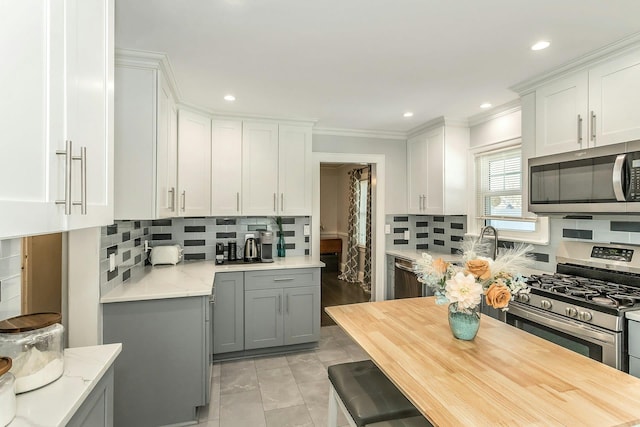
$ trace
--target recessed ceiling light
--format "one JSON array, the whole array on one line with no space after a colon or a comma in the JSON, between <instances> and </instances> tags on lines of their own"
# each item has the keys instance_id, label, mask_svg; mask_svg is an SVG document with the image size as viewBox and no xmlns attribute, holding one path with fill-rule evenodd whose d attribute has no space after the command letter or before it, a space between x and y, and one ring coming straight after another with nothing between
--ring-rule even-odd
<instances>
[{"instance_id":1,"label":"recessed ceiling light","mask_svg":"<svg viewBox=\"0 0 640 427\"><path fill-rule=\"evenodd\" d=\"M491 105L493 104L486 102L484 104L483 102L480 106L481 109L487 109L493 106Z\"/></svg>"},{"instance_id":2,"label":"recessed ceiling light","mask_svg":"<svg viewBox=\"0 0 640 427\"><path fill-rule=\"evenodd\" d=\"M538 51L536 50L541 50L546 48L549 47L550 43L549 41L538 41L538 42L531 46L531 50Z\"/></svg>"},{"instance_id":3,"label":"recessed ceiling light","mask_svg":"<svg viewBox=\"0 0 640 427\"><path fill-rule=\"evenodd\" d=\"M403 117L407 117L405 118L412 117L414 115L413 112L405 112L403 115Z\"/></svg>"},{"instance_id":4,"label":"recessed ceiling light","mask_svg":"<svg viewBox=\"0 0 640 427\"><path fill-rule=\"evenodd\" d=\"M224 96L224 100L228 101L232 102L230 101L235 101L236 97L230 94Z\"/></svg>"}]
</instances>

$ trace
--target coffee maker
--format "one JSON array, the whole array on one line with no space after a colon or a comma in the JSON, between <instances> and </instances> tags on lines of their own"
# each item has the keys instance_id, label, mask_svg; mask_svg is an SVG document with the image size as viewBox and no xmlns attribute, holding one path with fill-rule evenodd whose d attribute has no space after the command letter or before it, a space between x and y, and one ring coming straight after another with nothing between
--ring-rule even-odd
<instances>
[{"instance_id":1,"label":"coffee maker","mask_svg":"<svg viewBox=\"0 0 640 427\"><path fill-rule=\"evenodd\" d=\"M221 241L216 243L216 248L215 263L218 264L223 264L224 262L224 245Z\"/></svg>"},{"instance_id":2,"label":"coffee maker","mask_svg":"<svg viewBox=\"0 0 640 427\"><path fill-rule=\"evenodd\" d=\"M260 252L261 262L268 263L273 262L273 231L260 231L259 245L260 247L259 254Z\"/></svg>"}]
</instances>

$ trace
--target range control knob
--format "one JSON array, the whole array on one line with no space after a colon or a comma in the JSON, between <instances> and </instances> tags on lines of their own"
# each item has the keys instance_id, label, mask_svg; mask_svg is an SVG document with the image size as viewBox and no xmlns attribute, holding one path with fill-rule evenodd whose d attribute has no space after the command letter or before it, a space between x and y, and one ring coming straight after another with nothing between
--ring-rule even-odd
<instances>
[{"instance_id":1,"label":"range control knob","mask_svg":"<svg viewBox=\"0 0 640 427\"><path fill-rule=\"evenodd\" d=\"M582 311L578 313L578 318L583 321L588 321L592 320L592 315L590 312Z\"/></svg>"},{"instance_id":2,"label":"range control knob","mask_svg":"<svg viewBox=\"0 0 640 427\"><path fill-rule=\"evenodd\" d=\"M540 304L543 309L547 309L547 310L551 309L552 305L552 303L550 301L546 300L541 300Z\"/></svg>"},{"instance_id":3,"label":"range control knob","mask_svg":"<svg viewBox=\"0 0 640 427\"><path fill-rule=\"evenodd\" d=\"M565 308L565 314L570 317L577 317L578 313L578 310L574 307L569 307Z\"/></svg>"},{"instance_id":4,"label":"range control knob","mask_svg":"<svg viewBox=\"0 0 640 427\"><path fill-rule=\"evenodd\" d=\"M518 301L525 303L529 303L530 299L530 296L527 294L522 294L518 295Z\"/></svg>"}]
</instances>

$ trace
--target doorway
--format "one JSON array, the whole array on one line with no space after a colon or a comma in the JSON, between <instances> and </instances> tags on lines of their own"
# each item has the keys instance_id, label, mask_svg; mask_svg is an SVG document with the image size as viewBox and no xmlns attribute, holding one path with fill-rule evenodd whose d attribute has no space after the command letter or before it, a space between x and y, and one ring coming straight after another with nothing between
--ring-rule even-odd
<instances>
[{"instance_id":1,"label":"doorway","mask_svg":"<svg viewBox=\"0 0 640 427\"><path fill-rule=\"evenodd\" d=\"M61 233L50 234L26 237L22 239L22 262L21 313L26 314L42 312L51 312L62 313L62 249L63 245Z\"/></svg>"}]
</instances>

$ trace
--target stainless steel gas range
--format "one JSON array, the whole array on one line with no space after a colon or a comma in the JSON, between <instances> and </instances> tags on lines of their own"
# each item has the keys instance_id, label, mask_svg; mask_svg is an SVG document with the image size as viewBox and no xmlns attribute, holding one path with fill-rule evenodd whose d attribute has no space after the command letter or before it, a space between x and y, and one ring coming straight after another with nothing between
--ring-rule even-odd
<instances>
[{"instance_id":1,"label":"stainless steel gas range","mask_svg":"<svg viewBox=\"0 0 640 427\"><path fill-rule=\"evenodd\" d=\"M625 312L640 309L640 247L609 244L564 241L560 244L556 257L557 265L556 274L531 275L528 281L532 291L528 294L523 294L510 304L506 316L507 323L628 373L627 331Z\"/></svg>"}]
</instances>

